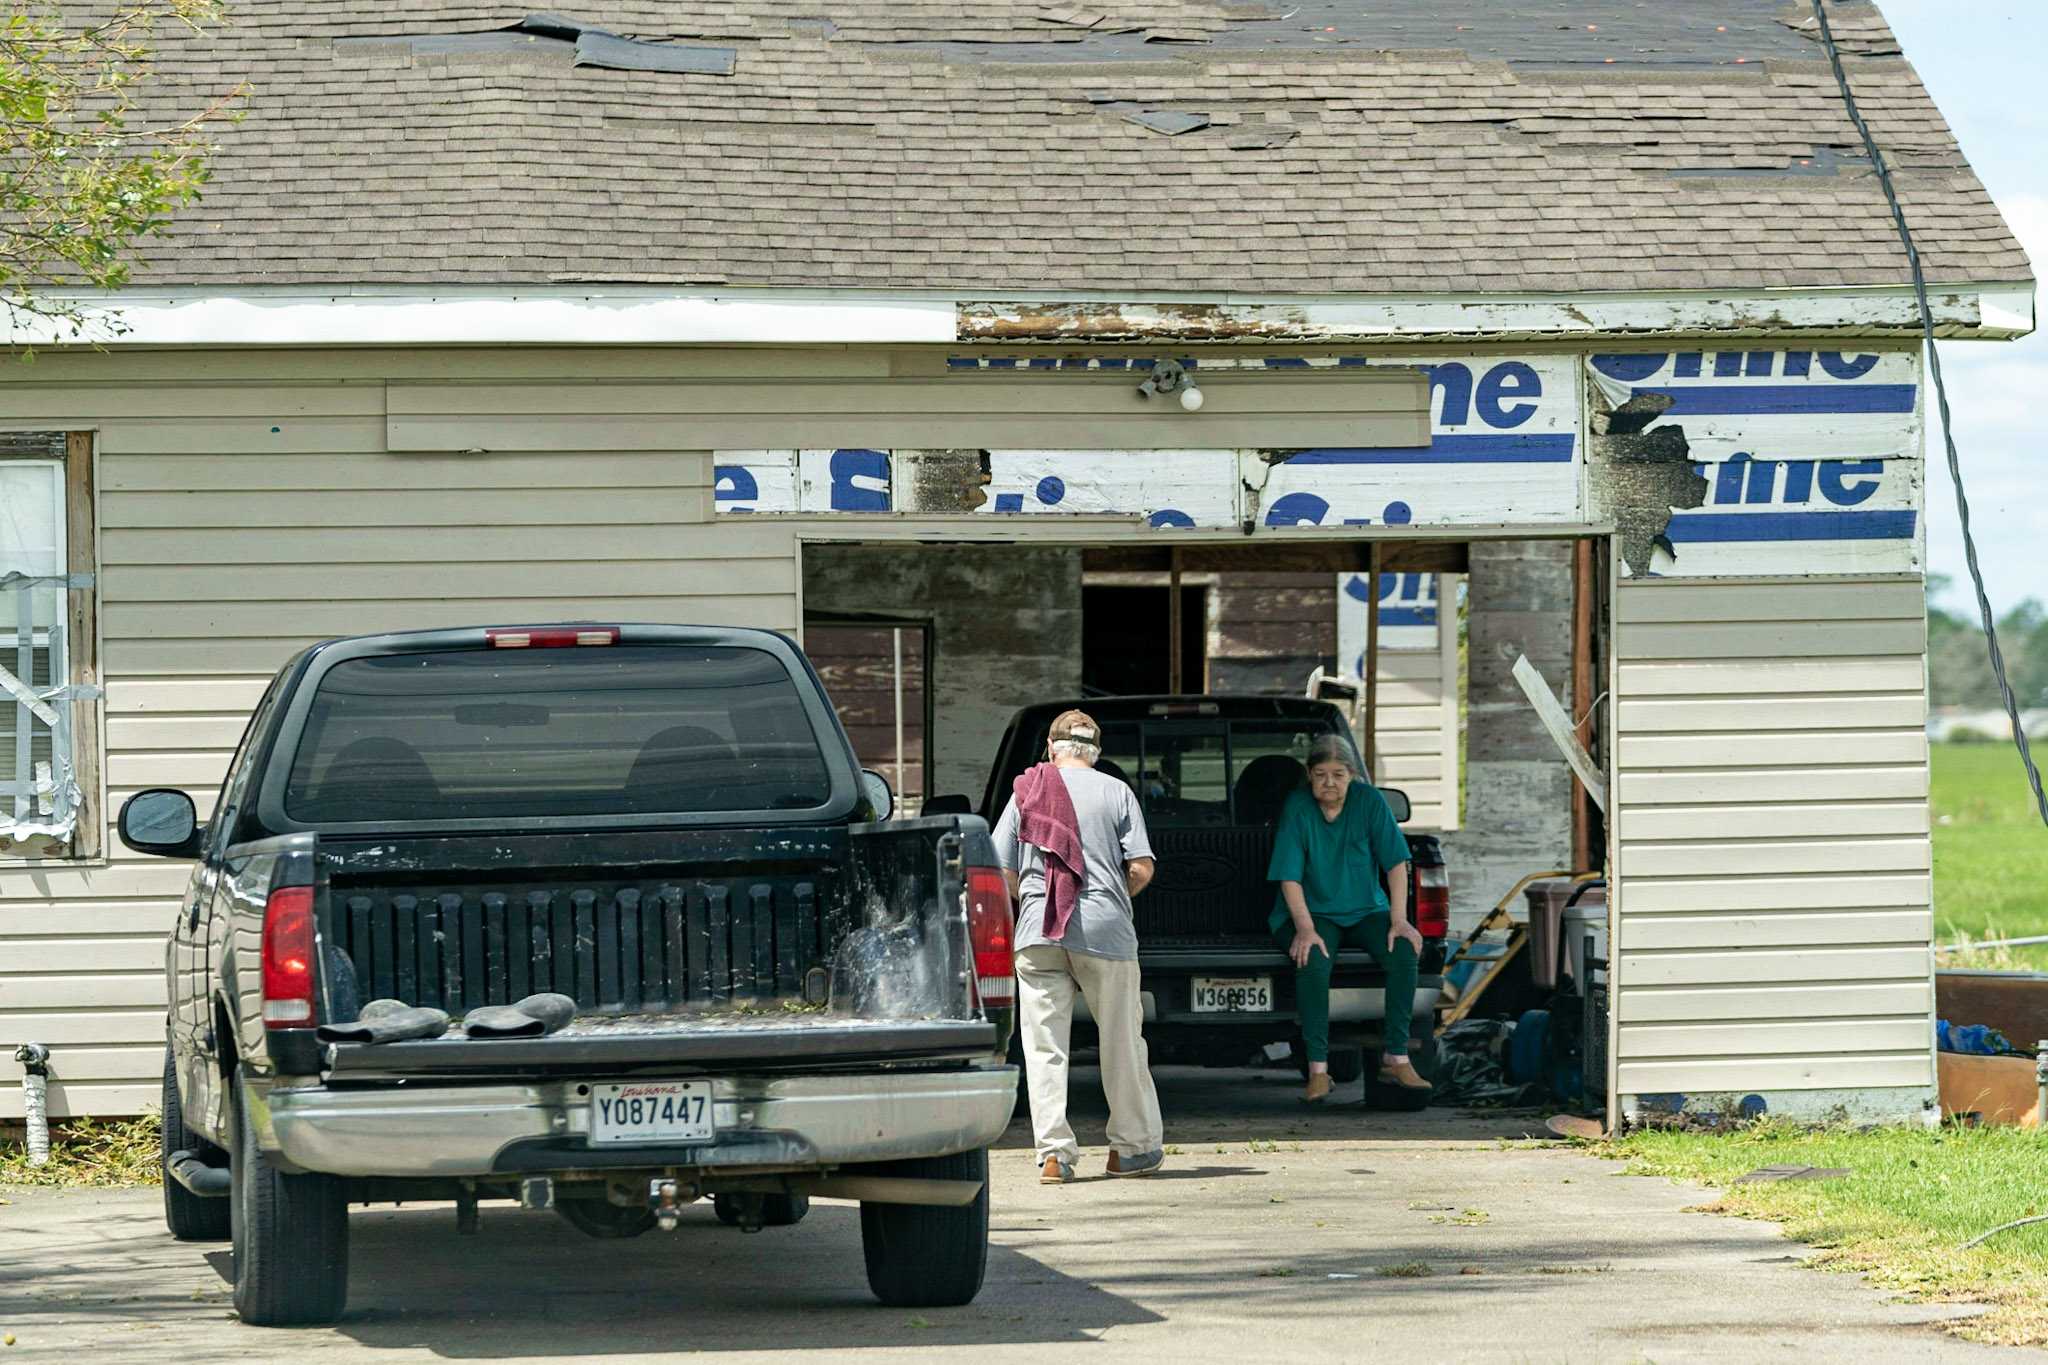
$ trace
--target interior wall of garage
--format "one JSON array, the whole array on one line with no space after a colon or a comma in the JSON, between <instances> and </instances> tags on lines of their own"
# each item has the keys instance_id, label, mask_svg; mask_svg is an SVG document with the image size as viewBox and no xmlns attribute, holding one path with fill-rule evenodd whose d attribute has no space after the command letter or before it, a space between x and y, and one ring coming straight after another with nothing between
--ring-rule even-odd
<instances>
[{"instance_id":1,"label":"interior wall of garage","mask_svg":"<svg viewBox=\"0 0 2048 1365\"><path fill-rule=\"evenodd\" d=\"M1475 541L1469 549L1466 748L1467 790L1463 827L1444 835L1446 859L1452 874L1452 923L1454 931L1468 930L1518 881L1532 873L1567 868L1572 856L1572 773L1512 674L1516 660L1526 654L1559 699L1572 698L1572 545L1570 541Z\"/></svg>"},{"instance_id":2,"label":"interior wall of garage","mask_svg":"<svg viewBox=\"0 0 2048 1365\"><path fill-rule=\"evenodd\" d=\"M803 596L805 613L874 613L931 620L934 658L931 665L933 794L966 794L979 803L997 749L1014 710L1049 699L1080 695L1082 660L1082 558L1080 549L979 545L925 546L806 544L803 549Z\"/></svg>"}]
</instances>

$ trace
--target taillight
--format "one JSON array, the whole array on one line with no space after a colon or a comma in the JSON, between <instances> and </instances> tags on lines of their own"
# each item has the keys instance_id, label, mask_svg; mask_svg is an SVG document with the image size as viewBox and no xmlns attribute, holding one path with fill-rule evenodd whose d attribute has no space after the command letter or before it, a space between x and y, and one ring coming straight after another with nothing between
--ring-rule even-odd
<instances>
[{"instance_id":1,"label":"taillight","mask_svg":"<svg viewBox=\"0 0 2048 1365\"><path fill-rule=\"evenodd\" d=\"M618 627L567 627L559 628L521 630L509 629L487 629L484 635L493 648L543 648L611 645L618 642L620 632Z\"/></svg>"},{"instance_id":2,"label":"taillight","mask_svg":"<svg viewBox=\"0 0 2048 1365\"><path fill-rule=\"evenodd\" d=\"M1416 898L1412 919L1417 931L1425 938L1443 938L1448 934L1450 906L1450 883L1447 869L1444 865L1420 866L1416 868L1417 883Z\"/></svg>"},{"instance_id":3,"label":"taillight","mask_svg":"<svg viewBox=\"0 0 2048 1365\"><path fill-rule=\"evenodd\" d=\"M1014 1003L1013 923L1006 880L999 868L977 867L968 869L966 895L971 941L979 996L985 1005L1007 1007Z\"/></svg>"},{"instance_id":4,"label":"taillight","mask_svg":"<svg viewBox=\"0 0 2048 1365\"><path fill-rule=\"evenodd\" d=\"M307 885L274 889L266 900L262 950L263 1019L267 1028L310 1027L314 1021L315 946L313 888Z\"/></svg>"}]
</instances>

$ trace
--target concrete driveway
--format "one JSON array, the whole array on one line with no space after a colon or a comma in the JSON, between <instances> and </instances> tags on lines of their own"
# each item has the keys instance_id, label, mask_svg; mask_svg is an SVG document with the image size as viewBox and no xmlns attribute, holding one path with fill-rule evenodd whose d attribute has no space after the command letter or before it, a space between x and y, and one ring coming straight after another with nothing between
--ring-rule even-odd
<instances>
[{"instance_id":1,"label":"concrete driveway","mask_svg":"<svg viewBox=\"0 0 2048 1365\"><path fill-rule=\"evenodd\" d=\"M486 1205L480 1236L460 1238L446 1206L356 1212L350 1313L337 1327L284 1333L242 1327L230 1314L226 1249L173 1243L162 1230L158 1192L0 1190L0 1330L17 1337L0 1362L264 1359L383 1361L565 1358L630 1361L705 1351L736 1362L782 1352L1043 1363L1049 1348L1100 1348L1071 1358L1200 1361L1718 1361L1786 1356L1806 1362L1987 1359L2002 1352L1953 1340L1931 1325L1953 1309L1896 1305L1854 1278L1802 1269L1799 1250L1769 1226L1684 1212L1701 1194L1571 1152L1516 1142L1530 1120L1440 1113L1390 1118L1347 1110L1303 1115L1284 1075L1169 1069L1159 1073L1174 1154L1165 1173L1146 1180L1102 1180L1099 1144L1071 1187L1039 1187L1022 1124L994 1157L994 1240L985 1292L968 1308L911 1312L876 1307L864 1289L856 1207L819 1201L803 1225L748 1235L720 1227L700 1204L677 1233L612 1244L584 1239L552 1215ZM1101 1142L1094 1072L1076 1072L1084 1141Z\"/></svg>"}]
</instances>

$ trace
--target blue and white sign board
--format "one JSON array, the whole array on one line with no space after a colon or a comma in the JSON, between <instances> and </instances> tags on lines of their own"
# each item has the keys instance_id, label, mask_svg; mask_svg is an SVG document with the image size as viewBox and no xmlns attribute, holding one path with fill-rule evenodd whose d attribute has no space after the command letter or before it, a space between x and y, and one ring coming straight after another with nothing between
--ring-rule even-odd
<instances>
[{"instance_id":1,"label":"blue and white sign board","mask_svg":"<svg viewBox=\"0 0 2048 1365\"><path fill-rule=\"evenodd\" d=\"M1427 448L1331 448L1298 452L1283 463L1246 471L1249 490L1258 490L1258 523L1270 527L1307 526L1573 522L1580 517L1579 404L1575 361L1570 356L1374 358L1373 365L1419 365L1430 378L1432 441Z\"/></svg>"},{"instance_id":2,"label":"blue and white sign board","mask_svg":"<svg viewBox=\"0 0 2048 1365\"><path fill-rule=\"evenodd\" d=\"M1706 483L1703 506L1675 509L1666 532L1677 558L1657 549L1650 571L1656 575L1714 576L1918 571L1924 560L1922 417L1919 355L1911 352L1871 353L1791 350L1594 355L1588 372L1609 407L1649 394L1670 399L1670 406L1644 429L1677 428Z\"/></svg>"},{"instance_id":3,"label":"blue and white sign board","mask_svg":"<svg viewBox=\"0 0 2048 1365\"><path fill-rule=\"evenodd\" d=\"M1573 356L1372 357L1372 367L1424 367L1431 382L1432 439L1428 447L1285 450L988 450L988 484L973 512L981 516L1130 515L1162 531L1178 528L1428 525L1570 522L1580 519L1580 388ZM948 481L948 507L921 507L910 469L926 452L853 450L717 451L714 503L720 513L892 512L902 514L959 512L957 481ZM1276 360L1185 361L1191 371L1298 368L1311 362ZM1332 367L1363 367L1362 358L1338 357L1315 362ZM1042 371L1055 384L1061 371L1049 367Z\"/></svg>"},{"instance_id":4,"label":"blue and white sign board","mask_svg":"<svg viewBox=\"0 0 2048 1365\"><path fill-rule=\"evenodd\" d=\"M745 513L838 512L887 512L891 510L891 460L888 452L862 449L826 450L724 451L714 455L714 509L719 512Z\"/></svg>"},{"instance_id":5,"label":"blue and white sign board","mask_svg":"<svg viewBox=\"0 0 2048 1365\"><path fill-rule=\"evenodd\" d=\"M1379 575L1379 646L1382 651L1412 651L1435 650L1439 645L1438 627L1439 593L1442 579L1435 574L1387 573ZM1342 672L1363 677L1369 625L1368 618L1372 593L1369 575L1353 573L1338 576L1338 661Z\"/></svg>"}]
</instances>

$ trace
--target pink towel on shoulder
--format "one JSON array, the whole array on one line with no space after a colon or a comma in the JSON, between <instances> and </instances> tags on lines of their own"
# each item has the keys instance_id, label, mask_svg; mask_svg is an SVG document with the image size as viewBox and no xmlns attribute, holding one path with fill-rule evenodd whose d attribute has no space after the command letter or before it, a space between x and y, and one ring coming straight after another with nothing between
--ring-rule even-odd
<instances>
[{"instance_id":1,"label":"pink towel on shoulder","mask_svg":"<svg viewBox=\"0 0 2048 1365\"><path fill-rule=\"evenodd\" d=\"M1018 838L1038 848L1044 856L1044 878L1046 889L1045 939L1056 942L1062 939L1086 875L1077 817L1072 800L1058 769L1043 761L1016 777L1012 789L1018 810Z\"/></svg>"}]
</instances>

